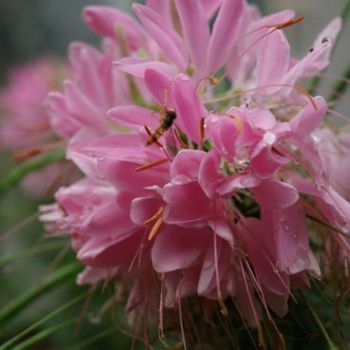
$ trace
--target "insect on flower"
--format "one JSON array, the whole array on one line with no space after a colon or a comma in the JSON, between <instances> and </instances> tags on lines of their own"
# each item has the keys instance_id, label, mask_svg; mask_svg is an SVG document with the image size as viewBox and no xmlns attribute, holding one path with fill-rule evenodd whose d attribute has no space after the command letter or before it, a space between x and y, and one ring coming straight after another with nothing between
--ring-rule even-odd
<instances>
[{"instance_id":1,"label":"insect on flower","mask_svg":"<svg viewBox=\"0 0 350 350\"><path fill-rule=\"evenodd\" d=\"M173 124L175 119L176 119L176 113L174 110L165 108L166 104L166 102L165 101L164 105L161 106L160 111L161 120L159 125L154 132L151 132L149 128L145 126L146 131L149 136L148 140L146 141L146 145L149 146L153 144L154 143L158 143L158 140L163 134L166 130L170 129ZM167 90L165 90L164 93L164 100L167 101L168 97L167 94Z\"/></svg>"},{"instance_id":2,"label":"insect on flower","mask_svg":"<svg viewBox=\"0 0 350 350\"><path fill-rule=\"evenodd\" d=\"M153 133L147 128L149 127L145 127L148 134L149 134L149 138L146 142L147 147L148 146L153 144L157 142L159 138L163 135L163 133L171 127L173 123L176 118L176 112L173 110L165 110L162 117L160 124Z\"/></svg>"}]
</instances>

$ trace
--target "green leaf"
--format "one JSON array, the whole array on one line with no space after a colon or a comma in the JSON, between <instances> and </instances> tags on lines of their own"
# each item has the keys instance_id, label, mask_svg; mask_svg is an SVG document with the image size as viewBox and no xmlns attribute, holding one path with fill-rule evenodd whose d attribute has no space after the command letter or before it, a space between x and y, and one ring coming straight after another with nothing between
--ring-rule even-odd
<instances>
[{"instance_id":1,"label":"green leaf","mask_svg":"<svg viewBox=\"0 0 350 350\"><path fill-rule=\"evenodd\" d=\"M33 349L34 344L37 344L52 334L72 324L76 321L76 319L72 319L61 323L57 325L51 326L27 339L20 344L12 348L11 350L20 350Z\"/></svg>"},{"instance_id":2,"label":"green leaf","mask_svg":"<svg viewBox=\"0 0 350 350\"><path fill-rule=\"evenodd\" d=\"M0 345L0 350L10 350L13 344L14 344L20 339L33 330L39 326L67 309L75 304L79 302L85 297L86 297L87 293L83 293L83 294L68 302L53 311L43 318L33 324L29 327L24 330L13 337L1 346Z\"/></svg>"},{"instance_id":3,"label":"green leaf","mask_svg":"<svg viewBox=\"0 0 350 350\"><path fill-rule=\"evenodd\" d=\"M115 327L111 327L106 330L95 335L82 342L81 343L67 349L68 350L79 350L83 349L87 346L92 344L101 339L111 334L116 332L116 331ZM2 350L1 347L0 350Z\"/></svg>"},{"instance_id":4,"label":"green leaf","mask_svg":"<svg viewBox=\"0 0 350 350\"><path fill-rule=\"evenodd\" d=\"M0 310L0 325L4 324L8 320L10 319L32 302L38 298L46 292L59 285L63 282L76 275L81 269L81 265L76 262L66 265L59 269L55 271L44 281L38 285L30 289L25 293L15 299Z\"/></svg>"},{"instance_id":5,"label":"green leaf","mask_svg":"<svg viewBox=\"0 0 350 350\"><path fill-rule=\"evenodd\" d=\"M27 175L32 172L40 169L51 163L61 160L65 158L65 150L61 149L57 149L50 152L46 153L42 156L27 160L11 170L9 174L0 180L0 196L1 196L13 187Z\"/></svg>"},{"instance_id":6,"label":"green leaf","mask_svg":"<svg viewBox=\"0 0 350 350\"><path fill-rule=\"evenodd\" d=\"M344 77L344 79L340 80L333 86L332 93L329 95L328 100L331 105L332 105L336 102L344 95L346 91L349 86L350 72L350 64L342 74L342 77Z\"/></svg>"},{"instance_id":7,"label":"green leaf","mask_svg":"<svg viewBox=\"0 0 350 350\"><path fill-rule=\"evenodd\" d=\"M58 248L63 248L64 244L66 244L66 243L59 241L53 241L55 242L50 242L43 244L40 245L34 248L26 249L21 250L13 253L7 253L0 257L0 269L4 268L7 265L15 260L25 257L50 251L60 249Z\"/></svg>"},{"instance_id":8,"label":"green leaf","mask_svg":"<svg viewBox=\"0 0 350 350\"><path fill-rule=\"evenodd\" d=\"M305 295L301 294L303 295L303 298L313 317L315 321L322 333L329 347L329 350L339 350L339 348L334 344L329 335L322 321L319 317L314 309L305 296Z\"/></svg>"}]
</instances>

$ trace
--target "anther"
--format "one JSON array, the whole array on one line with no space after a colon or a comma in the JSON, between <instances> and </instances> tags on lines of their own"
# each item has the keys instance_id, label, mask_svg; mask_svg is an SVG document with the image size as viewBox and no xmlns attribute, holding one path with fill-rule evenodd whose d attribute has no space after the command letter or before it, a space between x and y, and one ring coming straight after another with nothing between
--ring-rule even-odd
<instances>
[{"instance_id":1,"label":"anther","mask_svg":"<svg viewBox=\"0 0 350 350\"><path fill-rule=\"evenodd\" d=\"M155 167L156 166L163 164L169 161L167 158L165 158L160 160L152 162L139 166L135 168L135 171L140 171Z\"/></svg>"}]
</instances>

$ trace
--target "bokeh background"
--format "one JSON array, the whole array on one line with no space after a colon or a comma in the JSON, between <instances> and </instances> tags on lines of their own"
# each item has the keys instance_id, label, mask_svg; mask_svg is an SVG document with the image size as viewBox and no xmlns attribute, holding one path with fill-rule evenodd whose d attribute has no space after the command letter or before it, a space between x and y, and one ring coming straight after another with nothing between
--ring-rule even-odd
<instances>
[{"instance_id":1,"label":"bokeh background","mask_svg":"<svg viewBox=\"0 0 350 350\"><path fill-rule=\"evenodd\" d=\"M132 0L0 0L0 86L5 87L9 71L15 65L30 62L39 57L53 55L64 58L66 54L68 45L72 41L85 41L98 45L99 38L86 28L80 15L83 6L91 4L103 4L114 5L130 12ZM63 240L53 244L43 236L43 228L35 220L35 214L38 202L19 189L15 189L0 199L0 308L5 307L14 299L37 285L56 267L72 257L65 247L67 243ZM131 345L131 339L121 329L116 330L116 325L127 324L126 319L116 320L114 328L99 321L99 311L103 302L112 292L108 289L103 291L102 301L92 298L88 316L82 303L78 303L48 323L51 327L67 320L76 318L82 315L83 322L79 329L66 328L53 334L38 346L30 348L55 350L64 349L128 349ZM304 21L292 28L287 29L286 33L291 42L294 55L299 58L308 51L317 35L339 12L343 2L342 0L257 0L253 2L260 7L263 13L267 14L287 8L295 9L297 14L305 17ZM89 289L76 287L72 278L52 290L10 319L0 325L0 343L24 329L73 298L72 296L89 293ZM327 72L329 76L324 78L320 91L326 93L335 81L330 75L341 76L344 70L350 62L350 27L348 22L343 32L334 54L333 61ZM13 164L10 153L5 150L0 151L0 177L4 176ZM342 113L350 115L349 93L336 108ZM39 201L49 203L53 199L49 197ZM95 336L97 340L90 345L87 342ZM87 303L90 299L84 295L83 300ZM43 247L39 253L34 250L38 247Z\"/></svg>"}]
</instances>

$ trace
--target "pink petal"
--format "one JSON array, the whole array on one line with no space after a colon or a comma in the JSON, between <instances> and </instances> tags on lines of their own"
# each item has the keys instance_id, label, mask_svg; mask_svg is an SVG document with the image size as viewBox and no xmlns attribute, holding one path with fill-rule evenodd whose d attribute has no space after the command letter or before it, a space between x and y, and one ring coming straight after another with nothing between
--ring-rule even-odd
<instances>
[{"instance_id":1,"label":"pink petal","mask_svg":"<svg viewBox=\"0 0 350 350\"><path fill-rule=\"evenodd\" d=\"M220 155L214 150L209 152L208 152L202 161L200 165L198 177L198 181L201 186L203 190L209 198L213 198L216 196L216 192L223 182L225 178L223 174L219 172L220 160Z\"/></svg>"},{"instance_id":2,"label":"pink petal","mask_svg":"<svg viewBox=\"0 0 350 350\"><path fill-rule=\"evenodd\" d=\"M181 150L172 161L170 169L170 174L172 178L179 176L184 176L189 180L193 180L197 179L198 175L199 167L202 160L205 156L206 152L198 150Z\"/></svg>"},{"instance_id":3,"label":"pink petal","mask_svg":"<svg viewBox=\"0 0 350 350\"><path fill-rule=\"evenodd\" d=\"M262 182L259 186L254 188L254 192L256 200L264 207L269 208L287 208L291 206L297 202L299 198L298 193L294 186L283 182L272 180Z\"/></svg>"},{"instance_id":4,"label":"pink petal","mask_svg":"<svg viewBox=\"0 0 350 350\"><path fill-rule=\"evenodd\" d=\"M148 33L157 43L163 51L165 55L169 57L181 70L185 71L187 67L188 62L186 52L183 41L178 35L171 27L167 21L161 17L158 13L147 7L139 4L135 4L133 8L136 14L142 23L145 29Z\"/></svg>"},{"instance_id":5,"label":"pink petal","mask_svg":"<svg viewBox=\"0 0 350 350\"><path fill-rule=\"evenodd\" d=\"M174 98L176 109L177 116L176 123L185 134L194 142L199 143L200 141L201 119L206 116L206 111L199 98L197 94L196 89L191 80L186 75L181 74L176 77L174 83L173 90Z\"/></svg>"},{"instance_id":6,"label":"pink petal","mask_svg":"<svg viewBox=\"0 0 350 350\"><path fill-rule=\"evenodd\" d=\"M83 127L86 126L93 127L103 133L106 129L105 115L99 111L96 107L81 91L73 82L69 81L64 81L64 90L65 100L67 108L72 115Z\"/></svg>"},{"instance_id":7,"label":"pink petal","mask_svg":"<svg viewBox=\"0 0 350 350\"><path fill-rule=\"evenodd\" d=\"M131 203L130 212L130 218L132 222L139 225L143 225L145 221L155 215L161 206L162 202L160 198L154 197L139 197L134 199Z\"/></svg>"},{"instance_id":8,"label":"pink petal","mask_svg":"<svg viewBox=\"0 0 350 350\"><path fill-rule=\"evenodd\" d=\"M76 120L72 118L67 108L65 101L64 95L58 92L50 92L46 100L46 104L48 109L48 114L50 121L50 123L55 132L64 137L71 137L80 127L80 123Z\"/></svg>"},{"instance_id":9,"label":"pink petal","mask_svg":"<svg viewBox=\"0 0 350 350\"><path fill-rule=\"evenodd\" d=\"M122 105L124 106L119 106L112 109L108 111L108 117L112 120L121 125L132 127L138 127L146 125L152 128L156 128L159 124L159 119L156 113L146 108L134 105L126 105L128 106Z\"/></svg>"},{"instance_id":10,"label":"pink petal","mask_svg":"<svg viewBox=\"0 0 350 350\"><path fill-rule=\"evenodd\" d=\"M199 229L186 229L176 226L168 226L156 236L151 255L154 268L160 273L173 271L190 267L197 262L200 256L205 252L208 242L209 237L211 236L209 230Z\"/></svg>"},{"instance_id":11,"label":"pink petal","mask_svg":"<svg viewBox=\"0 0 350 350\"><path fill-rule=\"evenodd\" d=\"M313 44L313 48L316 49L321 46L322 46L322 42L325 39L329 40L334 45L342 27L342 19L339 17L335 17L321 32L317 37ZM332 50L327 50L324 57L323 56L323 60L328 61L330 57L331 51Z\"/></svg>"},{"instance_id":12,"label":"pink petal","mask_svg":"<svg viewBox=\"0 0 350 350\"><path fill-rule=\"evenodd\" d=\"M202 5L205 11L208 20L213 16L221 4L222 2L222 0L201 0Z\"/></svg>"},{"instance_id":13,"label":"pink petal","mask_svg":"<svg viewBox=\"0 0 350 350\"><path fill-rule=\"evenodd\" d=\"M99 161L99 167L101 172L106 178L109 181L117 188L142 195L142 190L149 186L163 186L167 180L168 175L165 169L169 166L164 164L157 167L151 168L144 171L136 171L135 169L141 165L130 161L110 159L106 158L106 159Z\"/></svg>"},{"instance_id":14,"label":"pink petal","mask_svg":"<svg viewBox=\"0 0 350 350\"><path fill-rule=\"evenodd\" d=\"M298 139L302 139L310 135L313 130L319 125L325 115L327 108L327 104L323 97L320 96L313 98L313 100L317 107L317 111L310 101L307 106L297 115L291 120L290 125L295 135Z\"/></svg>"},{"instance_id":15,"label":"pink petal","mask_svg":"<svg viewBox=\"0 0 350 350\"><path fill-rule=\"evenodd\" d=\"M209 225L215 234L217 235L229 243L231 247L233 247L234 241L233 233L230 227L225 219L220 218L216 218L208 221Z\"/></svg>"},{"instance_id":16,"label":"pink petal","mask_svg":"<svg viewBox=\"0 0 350 350\"><path fill-rule=\"evenodd\" d=\"M247 117L247 118L256 129L260 129L265 131L273 129L276 127L277 123L275 116L268 110L264 108L254 108L254 109L248 112L249 113Z\"/></svg>"},{"instance_id":17,"label":"pink petal","mask_svg":"<svg viewBox=\"0 0 350 350\"><path fill-rule=\"evenodd\" d=\"M163 216L165 221L170 224L183 224L195 222L199 222L213 216L213 205L201 188L197 182L188 182L190 183L178 184L170 184L165 186L163 190L163 199L167 204L165 207Z\"/></svg>"},{"instance_id":18,"label":"pink petal","mask_svg":"<svg viewBox=\"0 0 350 350\"><path fill-rule=\"evenodd\" d=\"M232 160L235 154L235 146L236 140L240 131L237 122L234 118L224 115L211 115L207 122L207 129L209 133L211 139L217 151L225 158L229 160Z\"/></svg>"},{"instance_id":19,"label":"pink petal","mask_svg":"<svg viewBox=\"0 0 350 350\"><path fill-rule=\"evenodd\" d=\"M268 35L261 43L257 63L257 86L280 84L282 81L289 68L290 60L290 46L285 36L282 31L278 30Z\"/></svg>"},{"instance_id":20,"label":"pink petal","mask_svg":"<svg viewBox=\"0 0 350 350\"><path fill-rule=\"evenodd\" d=\"M263 209L262 216L265 221L266 217L269 221L269 226L273 228L274 232L276 252L277 264L281 270L296 273L307 269L309 264L309 257L308 234L306 228L306 223L304 211L299 204L295 204L282 210Z\"/></svg>"},{"instance_id":21,"label":"pink petal","mask_svg":"<svg viewBox=\"0 0 350 350\"><path fill-rule=\"evenodd\" d=\"M202 4L196 0L177 0L176 3L178 13L180 17L183 34L189 52L190 52L192 63L195 69L196 76L201 78L208 75L206 62L204 58L207 54L210 35L207 19Z\"/></svg>"},{"instance_id":22,"label":"pink petal","mask_svg":"<svg viewBox=\"0 0 350 350\"><path fill-rule=\"evenodd\" d=\"M254 152L251 157L251 167L255 174L264 179L271 177L283 164L287 164L290 160L290 159L281 155L268 145L261 145L261 149L258 149L259 145L254 150Z\"/></svg>"},{"instance_id":23,"label":"pink petal","mask_svg":"<svg viewBox=\"0 0 350 350\"><path fill-rule=\"evenodd\" d=\"M173 76L169 75L164 72L153 69L147 69L144 74L145 83L148 89L152 94L156 100L162 107L164 105L168 108L172 108L174 104L172 100L173 100L171 93L170 95L171 88L171 84Z\"/></svg>"},{"instance_id":24,"label":"pink petal","mask_svg":"<svg viewBox=\"0 0 350 350\"><path fill-rule=\"evenodd\" d=\"M174 72L172 67L166 63L158 61L152 61L147 59L143 59L135 57L127 57L114 62L114 64L117 68L117 69L121 71L132 75L136 77L144 78L145 72L149 69L157 70L163 73L168 76L174 76Z\"/></svg>"},{"instance_id":25,"label":"pink petal","mask_svg":"<svg viewBox=\"0 0 350 350\"><path fill-rule=\"evenodd\" d=\"M166 1L152 0L146 0L145 2L147 7L151 8L152 10L157 12L158 13L163 17L161 18L165 18L170 21L171 20L170 15L170 2Z\"/></svg>"},{"instance_id":26,"label":"pink petal","mask_svg":"<svg viewBox=\"0 0 350 350\"><path fill-rule=\"evenodd\" d=\"M218 195L223 195L227 196L235 194L234 193L237 189L246 188L254 188L258 186L261 182L262 180L257 176L251 173L246 173L248 174L241 174L230 176L217 190Z\"/></svg>"},{"instance_id":27,"label":"pink petal","mask_svg":"<svg viewBox=\"0 0 350 350\"><path fill-rule=\"evenodd\" d=\"M116 29L120 26L124 33L130 47L135 50L140 47L143 47L145 39L142 29L135 19L128 15L114 8L107 6L86 6L83 11L83 16L89 27L97 33L103 36L108 36L116 40Z\"/></svg>"},{"instance_id":28,"label":"pink petal","mask_svg":"<svg viewBox=\"0 0 350 350\"><path fill-rule=\"evenodd\" d=\"M128 267L132 261L144 237L143 230L135 232L130 232L114 237L109 237L95 238L91 239L79 250L77 258L85 264L98 267L116 267L121 266Z\"/></svg>"},{"instance_id":29,"label":"pink petal","mask_svg":"<svg viewBox=\"0 0 350 350\"><path fill-rule=\"evenodd\" d=\"M244 226L246 231L242 233L241 237L248 251L249 257L252 263L258 280L268 289L272 292L279 295L289 295L289 279L287 274L278 270L268 253L268 249L265 248L265 243L261 240L265 239L261 234L262 232L266 235L270 231L266 228L262 231L262 223L256 219L246 219Z\"/></svg>"},{"instance_id":30,"label":"pink petal","mask_svg":"<svg viewBox=\"0 0 350 350\"><path fill-rule=\"evenodd\" d=\"M230 54L235 42L237 31L244 9L244 4L243 0L223 0L219 13L215 21L210 41L208 52L208 61L209 71L214 73L221 68Z\"/></svg>"}]
</instances>

